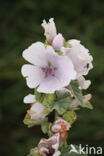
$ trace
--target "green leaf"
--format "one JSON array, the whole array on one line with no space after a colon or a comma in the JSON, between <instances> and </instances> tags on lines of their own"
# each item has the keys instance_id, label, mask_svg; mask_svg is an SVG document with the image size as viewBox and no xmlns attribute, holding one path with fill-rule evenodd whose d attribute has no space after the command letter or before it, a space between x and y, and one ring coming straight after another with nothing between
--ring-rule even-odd
<instances>
[{"instance_id":1,"label":"green leaf","mask_svg":"<svg viewBox=\"0 0 104 156\"><path fill-rule=\"evenodd\" d=\"M69 123L71 124L75 122L76 118L76 113L73 111L69 111L65 113L64 114L63 116L64 120L65 120Z\"/></svg>"},{"instance_id":2,"label":"green leaf","mask_svg":"<svg viewBox=\"0 0 104 156\"><path fill-rule=\"evenodd\" d=\"M44 98L42 102L43 105L47 106L55 101L56 97L56 94L46 94L45 93Z\"/></svg>"},{"instance_id":3,"label":"green leaf","mask_svg":"<svg viewBox=\"0 0 104 156\"><path fill-rule=\"evenodd\" d=\"M48 106L46 106L43 111L42 114L47 114L47 116L50 112L50 110Z\"/></svg>"},{"instance_id":4,"label":"green leaf","mask_svg":"<svg viewBox=\"0 0 104 156\"><path fill-rule=\"evenodd\" d=\"M49 123L49 129L48 133L49 137L53 136L52 130L51 129L53 124L51 123Z\"/></svg>"},{"instance_id":5,"label":"green leaf","mask_svg":"<svg viewBox=\"0 0 104 156\"><path fill-rule=\"evenodd\" d=\"M23 123L28 126L28 128L32 127L36 125L41 125L42 122L48 118L44 118L43 120L35 120L31 119L29 115L27 113L24 119L23 122Z\"/></svg>"},{"instance_id":6,"label":"green leaf","mask_svg":"<svg viewBox=\"0 0 104 156\"><path fill-rule=\"evenodd\" d=\"M79 152L80 150L79 146L75 145L73 145L75 148L77 152L78 150L78 153L74 152L70 152L72 148L71 145L67 145L62 149L61 154L60 156L88 156L86 154L82 154Z\"/></svg>"},{"instance_id":7,"label":"green leaf","mask_svg":"<svg viewBox=\"0 0 104 156\"><path fill-rule=\"evenodd\" d=\"M93 108L92 104L88 101L88 102L82 105L83 108L87 108L92 110Z\"/></svg>"},{"instance_id":8,"label":"green leaf","mask_svg":"<svg viewBox=\"0 0 104 156\"><path fill-rule=\"evenodd\" d=\"M61 115L66 112L69 108L72 102L71 98L69 94L65 94L63 95L59 95L56 101L52 103L49 105L50 111L57 110L57 112Z\"/></svg>"},{"instance_id":9,"label":"green leaf","mask_svg":"<svg viewBox=\"0 0 104 156\"><path fill-rule=\"evenodd\" d=\"M34 148L30 150L30 154L26 155L29 156L40 156L37 152L37 148Z\"/></svg>"},{"instance_id":10,"label":"green leaf","mask_svg":"<svg viewBox=\"0 0 104 156\"><path fill-rule=\"evenodd\" d=\"M79 85L78 81L75 80L71 81L71 82L69 86L69 90L70 89L73 95L80 103L80 105L83 105L83 99L81 90L79 89Z\"/></svg>"}]
</instances>

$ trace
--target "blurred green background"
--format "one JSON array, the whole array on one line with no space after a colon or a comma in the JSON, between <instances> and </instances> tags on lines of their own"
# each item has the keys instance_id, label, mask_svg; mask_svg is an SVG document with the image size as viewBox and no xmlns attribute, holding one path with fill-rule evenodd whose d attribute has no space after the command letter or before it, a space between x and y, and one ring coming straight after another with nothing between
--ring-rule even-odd
<instances>
[{"instance_id":1,"label":"blurred green background","mask_svg":"<svg viewBox=\"0 0 104 156\"><path fill-rule=\"evenodd\" d=\"M33 91L26 86L25 79L21 75L21 67L25 62L21 55L23 50L37 40L44 41L43 30L40 24L41 24L43 19L47 20L54 16L58 32L60 32L64 35L66 39L70 39L75 38L81 40L84 45L89 49L94 58L93 65L94 63L94 69L90 71L87 79L92 79L92 84L86 93L92 93L93 97L91 101L94 107L93 111L85 109L81 109L78 113L78 119L71 129L69 133L69 137L68 142L78 144L82 143L83 145L85 144L97 146L103 146L104 140L104 0L6 0L2 1L0 1L0 156L26 156L30 149L35 146L43 135L39 126L29 129L24 125L22 121L25 115L26 111L29 106L23 104L23 97Z\"/></svg>"}]
</instances>

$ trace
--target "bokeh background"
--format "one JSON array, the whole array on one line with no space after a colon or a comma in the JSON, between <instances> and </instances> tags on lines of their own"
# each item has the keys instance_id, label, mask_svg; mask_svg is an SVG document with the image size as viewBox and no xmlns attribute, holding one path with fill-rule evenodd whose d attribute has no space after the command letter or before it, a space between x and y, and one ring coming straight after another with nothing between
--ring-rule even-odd
<instances>
[{"instance_id":1,"label":"bokeh background","mask_svg":"<svg viewBox=\"0 0 104 156\"><path fill-rule=\"evenodd\" d=\"M94 107L93 111L85 109L81 109L78 113L78 119L71 129L69 133L69 137L68 142L78 144L82 143L84 145L86 144L96 146L104 146L104 0L6 0L2 1L0 1L0 155L3 156L26 156L26 155L32 147L36 146L40 138L44 136L38 126L33 128L29 129L24 125L22 121L25 115L26 111L29 106L23 104L23 97L33 91L26 86L25 79L21 75L21 66L26 63L22 56L22 51L34 42L38 41L36 40L44 41L43 30L40 24L41 24L43 19L47 20L54 16L58 32L60 32L64 35L66 39L70 39L75 38L80 40L90 51L94 58L93 65L94 63L94 69L90 71L87 79L92 79L92 84L86 93L92 93L93 97L91 101Z\"/></svg>"}]
</instances>

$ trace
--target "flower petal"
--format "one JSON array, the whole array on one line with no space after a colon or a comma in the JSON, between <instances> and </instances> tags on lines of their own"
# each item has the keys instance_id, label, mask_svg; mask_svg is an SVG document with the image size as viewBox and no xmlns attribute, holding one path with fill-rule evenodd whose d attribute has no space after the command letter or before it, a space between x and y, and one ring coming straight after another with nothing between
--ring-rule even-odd
<instances>
[{"instance_id":1,"label":"flower petal","mask_svg":"<svg viewBox=\"0 0 104 156\"><path fill-rule=\"evenodd\" d=\"M41 83L37 90L38 92L47 93L54 93L54 91L61 87L60 81L58 80L53 76L48 76L50 77L45 78L43 82L41 82Z\"/></svg>"},{"instance_id":2,"label":"flower petal","mask_svg":"<svg viewBox=\"0 0 104 156\"><path fill-rule=\"evenodd\" d=\"M25 96L23 101L25 101L23 102L27 104L28 103L32 103L36 102L35 97L35 95L31 94L27 94L29 95Z\"/></svg>"},{"instance_id":3,"label":"flower petal","mask_svg":"<svg viewBox=\"0 0 104 156\"><path fill-rule=\"evenodd\" d=\"M33 44L28 48L24 51L23 50L23 55L24 59L25 59L29 62L40 67L44 67L46 64L45 57L46 57L45 53L46 55L45 51L45 47L44 44L40 42L37 42Z\"/></svg>"},{"instance_id":4,"label":"flower petal","mask_svg":"<svg viewBox=\"0 0 104 156\"><path fill-rule=\"evenodd\" d=\"M43 75L44 77L42 70L41 69L36 67L32 65L27 64L22 66L22 70L21 71L23 76L26 77L27 84L29 88L34 88L38 86L43 79Z\"/></svg>"},{"instance_id":5,"label":"flower petal","mask_svg":"<svg viewBox=\"0 0 104 156\"><path fill-rule=\"evenodd\" d=\"M71 60L65 56L59 56L61 57L58 61L58 66L56 74L56 78L60 81L61 85L61 87L63 87L67 86L70 82L72 80L76 79L76 70L75 72L74 67Z\"/></svg>"},{"instance_id":6,"label":"flower petal","mask_svg":"<svg viewBox=\"0 0 104 156\"><path fill-rule=\"evenodd\" d=\"M76 73L74 69L74 67L71 60L68 57L64 56L60 56L56 53L54 51L52 47L48 46L46 50L47 50L47 61L48 59L50 63L51 61L52 66L55 67L56 67L55 75L53 76L51 75L45 78L44 79L40 84L39 88L38 86L38 90L39 92L48 93L53 93L57 90L68 85L70 82L72 80L76 78Z\"/></svg>"}]
</instances>

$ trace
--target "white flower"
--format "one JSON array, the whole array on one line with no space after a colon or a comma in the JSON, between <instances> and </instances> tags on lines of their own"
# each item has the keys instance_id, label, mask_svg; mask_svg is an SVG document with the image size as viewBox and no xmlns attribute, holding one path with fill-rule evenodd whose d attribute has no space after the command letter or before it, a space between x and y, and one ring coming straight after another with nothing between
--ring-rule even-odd
<instances>
[{"instance_id":1,"label":"white flower","mask_svg":"<svg viewBox=\"0 0 104 156\"><path fill-rule=\"evenodd\" d=\"M46 156L50 155L55 156L59 156L61 154L59 150L58 152L59 144L59 133L56 134L50 138L48 139L44 139L46 138L41 139L39 144L38 147L39 154L43 155L41 156Z\"/></svg>"},{"instance_id":2,"label":"white flower","mask_svg":"<svg viewBox=\"0 0 104 156\"><path fill-rule=\"evenodd\" d=\"M61 118L59 118L59 119L55 121L54 125L52 127L52 132L57 133L62 133L60 132L68 131L71 126L70 124Z\"/></svg>"},{"instance_id":3,"label":"white flower","mask_svg":"<svg viewBox=\"0 0 104 156\"><path fill-rule=\"evenodd\" d=\"M37 42L33 44L27 49L23 52L23 57L28 61L34 65L27 64L22 66L22 73L23 75L26 79L28 87L33 88L34 88L38 86L37 92L47 93L53 93L57 90L68 85L70 82L72 80L76 78L76 73L74 69L74 67L71 60L66 56L59 56L54 50L51 46L49 46L45 47L43 43L39 42Z\"/></svg>"},{"instance_id":4,"label":"white flower","mask_svg":"<svg viewBox=\"0 0 104 156\"><path fill-rule=\"evenodd\" d=\"M62 35L63 34L58 34L53 40L52 45L55 50L59 50L64 44L64 39Z\"/></svg>"},{"instance_id":5,"label":"white flower","mask_svg":"<svg viewBox=\"0 0 104 156\"><path fill-rule=\"evenodd\" d=\"M91 99L91 94L86 94L88 95L83 96L83 103L87 104L86 103ZM72 103L71 108L72 109L80 105L80 102L78 100L74 99Z\"/></svg>"},{"instance_id":6,"label":"white flower","mask_svg":"<svg viewBox=\"0 0 104 156\"><path fill-rule=\"evenodd\" d=\"M45 109L45 106L35 100L35 96L31 94L27 95L24 99L24 103L27 103L25 104L30 103L31 104L31 108L28 110L27 111L28 114L30 115L31 119L39 119L37 120L42 119L48 114L43 114L43 110Z\"/></svg>"},{"instance_id":7,"label":"white flower","mask_svg":"<svg viewBox=\"0 0 104 156\"><path fill-rule=\"evenodd\" d=\"M84 80L86 79L82 76L81 76L76 79L78 80L80 87L79 85L79 89L86 89L90 86L91 82L90 80Z\"/></svg>"},{"instance_id":8,"label":"white flower","mask_svg":"<svg viewBox=\"0 0 104 156\"><path fill-rule=\"evenodd\" d=\"M69 48L66 48L66 54L72 61L74 65L75 69L77 72L77 77L81 76L82 75L87 75L89 70L93 68L92 63L93 58L92 57L89 53L88 49L86 49L82 44L81 46L80 41L73 39L74 40L69 40L69 44L71 45L71 48L67 49ZM64 54L65 52L65 47L64 49Z\"/></svg>"},{"instance_id":9,"label":"white flower","mask_svg":"<svg viewBox=\"0 0 104 156\"><path fill-rule=\"evenodd\" d=\"M45 35L48 41L52 41L56 35L56 27L54 21L54 19L53 18L49 19L49 20L48 24L44 19L42 24L41 24L45 31L44 35Z\"/></svg>"}]
</instances>

